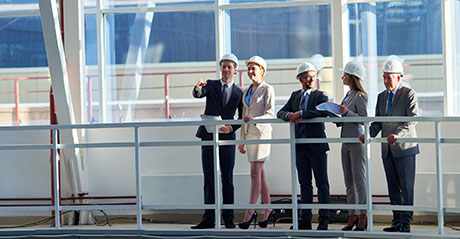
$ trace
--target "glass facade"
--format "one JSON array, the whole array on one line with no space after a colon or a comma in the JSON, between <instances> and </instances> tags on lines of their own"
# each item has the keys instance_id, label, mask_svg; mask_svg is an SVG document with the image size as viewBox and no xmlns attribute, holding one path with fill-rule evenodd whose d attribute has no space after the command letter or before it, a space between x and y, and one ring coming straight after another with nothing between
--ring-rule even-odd
<instances>
[{"instance_id":1,"label":"glass facade","mask_svg":"<svg viewBox=\"0 0 460 239\"><path fill-rule=\"evenodd\" d=\"M215 2L211 0L132 0L128 1L124 0L103 0L105 5L105 7L110 8L133 7L157 7L180 6L188 6L207 5L212 6Z\"/></svg>"},{"instance_id":2,"label":"glass facade","mask_svg":"<svg viewBox=\"0 0 460 239\"><path fill-rule=\"evenodd\" d=\"M46 53L42 30L41 26L40 17L10 17L0 18L0 121L0 125L10 125L49 124L49 96L50 82L48 74Z\"/></svg>"},{"instance_id":3,"label":"glass facade","mask_svg":"<svg viewBox=\"0 0 460 239\"><path fill-rule=\"evenodd\" d=\"M199 78L216 78L216 31L214 10L206 11L199 8L213 6L214 1L166 1L136 0L132 1L104 0L104 6L112 11L118 8L131 9L118 13L104 13L106 34L105 49L105 67L109 109L112 122L158 118L165 117L165 99L171 100L172 117L186 117L191 115L183 112L181 107L193 101L189 91ZM364 61L369 73L364 85L370 96L369 112L373 112L372 96L384 89L381 78L381 66L389 55L398 55L403 59L407 77L404 83L417 90L423 116L443 115L444 92L442 45L442 21L441 0L414 0L348 4L349 22L350 58ZM266 81L274 85L278 97L286 97L290 91L298 86L292 75L298 63L308 60L314 53L325 56L326 67L322 76L321 89L333 95L332 58L331 6L329 1L317 1L310 4L296 6L224 10L223 27L224 53L231 51L236 54L242 63L253 55L260 55L268 61L269 67ZM46 69L47 61L39 16L17 17L0 17L0 67L4 69ZM97 121L98 83L97 68L98 60L96 0L85 0L85 54L91 95L88 99L95 105L89 121ZM0 0L1 12L26 11L38 12L38 0ZM48 100L43 93L38 97L21 93L20 102L44 104ZM235 80L245 84L249 83L245 71L245 65L241 65ZM139 7L164 7L170 9L166 12L136 12ZM265 2L260 0L226 0L223 4L255 4ZM457 113L460 112L460 91L457 85L460 80L457 75L454 88ZM456 13L455 30L459 33L459 0L455 0ZM14 97L0 94L1 104L12 104ZM148 108L153 113L138 117L135 110ZM35 89L27 90L43 92L47 87L42 81ZM457 47L457 64L459 64L460 47L458 37L455 43ZM296 1L276 0L267 3L281 4ZM169 7L191 7L197 10L177 10ZM9 84L4 91L13 92L13 85ZM3 73L2 77L14 77L15 75ZM20 83L20 88L31 83Z\"/></svg>"},{"instance_id":4,"label":"glass facade","mask_svg":"<svg viewBox=\"0 0 460 239\"><path fill-rule=\"evenodd\" d=\"M419 99L420 116L443 116L443 92L444 82L442 74L443 70L442 59L441 2L437 0L424 0L421 1L387 2L371 3L349 4L350 56L362 61L367 67L368 73L364 85L369 95L369 107L368 112L373 116L377 94L385 89L382 78L382 64L392 55L398 55L403 62L406 73L401 83L415 90Z\"/></svg>"}]
</instances>

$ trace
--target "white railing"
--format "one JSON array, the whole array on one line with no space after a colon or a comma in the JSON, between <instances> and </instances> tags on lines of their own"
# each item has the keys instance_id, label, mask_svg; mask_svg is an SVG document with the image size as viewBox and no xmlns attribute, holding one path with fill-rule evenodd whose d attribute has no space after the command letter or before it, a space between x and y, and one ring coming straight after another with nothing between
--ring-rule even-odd
<instances>
[{"instance_id":1,"label":"white railing","mask_svg":"<svg viewBox=\"0 0 460 239\"><path fill-rule=\"evenodd\" d=\"M92 210L97 209L136 210L137 218L137 229L142 230L142 210L157 209L165 210L182 209L215 209L216 219L215 229L220 230L220 209L246 209L250 208L259 209L292 209L293 230L298 230L298 209L358 209L367 210L368 216L368 231L373 232L373 210L407 210L431 212L437 213L438 219L438 234L444 234L444 212L460 213L460 207L445 207L443 203L442 160L441 145L446 143L453 144L460 144L460 138L441 138L441 122L460 122L460 117L347 117L345 118L319 118L302 121L306 122L363 122L365 126L366 183L367 187L367 204L356 205L344 204L297 204L297 183L295 145L301 143L359 143L358 138L309 138L295 139L295 125L290 122L290 137L286 139L242 140L217 140L217 126L223 124L245 124L242 120L205 121L183 120L165 120L154 122L111 124L61 125L35 126L0 127L0 131L17 131L52 130L52 144L16 144L0 145L0 150L22 150L53 149L53 167L56 169L58 164L57 150L73 148L114 148L127 147L134 148L136 187L136 205L89 205L61 206L59 200L54 200L54 206L35 206L19 207L15 206L1 207L0 211L22 211L26 210L43 211L53 211L55 216L55 229L61 229L60 217L58 212L66 210ZM435 130L434 138L399 138L396 142L433 143L436 148L437 206L405 206L383 205L372 205L372 198L370 166L370 144L386 142L386 138L369 138L369 126L371 122L433 122ZM210 145L214 147L215 197L215 205L142 205L140 152L140 148L146 147L185 146ZM258 143L271 144L290 144L291 166L292 204L284 204L256 205L253 204L231 205L221 203L220 173L218 148L223 145L254 144ZM141 141L139 135L140 128L152 127L196 126L200 125L212 125L214 129L214 140L210 141L145 141ZM77 144L57 143L57 131L67 129L106 129L108 128L132 128L134 132L134 140L129 142L105 143L83 143ZM55 199L59 199L59 170L53 171L53 193ZM258 119L248 123L287 123L278 119Z\"/></svg>"}]
</instances>

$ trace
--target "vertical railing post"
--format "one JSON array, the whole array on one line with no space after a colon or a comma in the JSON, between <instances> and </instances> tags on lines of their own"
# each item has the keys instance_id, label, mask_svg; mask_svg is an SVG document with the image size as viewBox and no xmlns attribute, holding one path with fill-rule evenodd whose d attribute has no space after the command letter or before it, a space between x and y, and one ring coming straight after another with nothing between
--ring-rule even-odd
<instances>
[{"instance_id":1,"label":"vertical railing post","mask_svg":"<svg viewBox=\"0 0 460 239\"><path fill-rule=\"evenodd\" d=\"M295 128L295 124L291 123L289 124L290 128L290 140L291 162L291 177L292 207L292 211L293 229L296 230L298 229L298 216L297 189L297 184L296 163L296 140L295 135L296 131Z\"/></svg>"},{"instance_id":2,"label":"vertical railing post","mask_svg":"<svg viewBox=\"0 0 460 239\"><path fill-rule=\"evenodd\" d=\"M139 127L137 126L133 129L135 130L134 134L135 138L135 164L136 170L135 168L136 174L136 201L137 213L136 211L137 219L137 228L138 230L142 230L142 205L141 184L141 173L140 152L140 142Z\"/></svg>"},{"instance_id":3,"label":"vertical railing post","mask_svg":"<svg viewBox=\"0 0 460 239\"><path fill-rule=\"evenodd\" d=\"M219 149L219 145L218 140L219 142L218 133L218 129L217 124L213 125L213 140L214 172L214 187L215 193L214 191L215 205L215 229L220 229L221 227L221 216L220 218L221 212L221 200L222 194L221 196L220 175L220 166Z\"/></svg>"},{"instance_id":4,"label":"vertical railing post","mask_svg":"<svg viewBox=\"0 0 460 239\"><path fill-rule=\"evenodd\" d=\"M52 136L53 160L53 178L54 186L53 190L55 200L54 201L55 221L55 225L56 229L60 229L60 202L59 187L60 189L59 179L58 157L57 140L57 129L52 128Z\"/></svg>"},{"instance_id":5,"label":"vertical railing post","mask_svg":"<svg viewBox=\"0 0 460 239\"><path fill-rule=\"evenodd\" d=\"M437 201L438 213L437 211L438 219L438 233L440 234L444 234L444 216L443 193L443 176L441 150L441 126L439 121L435 121L435 138L436 144L435 142L436 150L436 165L437 187Z\"/></svg>"},{"instance_id":6,"label":"vertical railing post","mask_svg":"<svg viewBox=\"0 0 460 239\"><path fill-rule=\"evenodd\" d=\"M367 212L367 216L368 214L367 221L368 229L369 231L373 231L373 220L372 199L371 177L370 169L371 171L370 162L370 147L369 126L370 126L369 122L364 122L364 138L365 136L364 149L365 162L366 172L366 192Z\"/></svg>"},{"instance_id":7,"label":"vertical railing post","mask_svg":"<svg viewBox=\"0 0 460 239\"><path fill-rule=\"evenodd\" d=\"M19 118L19 85L19 81L16 77L16 79L14 79L14 92L15 110L15 124L17 127L20 123Z\"/></svg>"},{"instance_id":8,"label":"vertical railing post","mask_svg":"<svg viewBox=\"0 0 460 239\"><path fill-rule=\"evenodd\" d=\"M242 88L244 87L244 84L243 71L238 71L239 73L239 83Z\"/></svg>"},{"instance_id":9,"label":"vertical railing post","mask_svg":"<svg viewBox=\"0 0 460 239\"><path fill-rule=\"evenodd\" d=\"M165 73L164 78L164 88L165 102L164 100L165 108L165 118L168 119L170 118L170 110L169 93L170 95L169 88L170 90L169 83L169 74L167 73Z\"/></svg>"}]
</instances>

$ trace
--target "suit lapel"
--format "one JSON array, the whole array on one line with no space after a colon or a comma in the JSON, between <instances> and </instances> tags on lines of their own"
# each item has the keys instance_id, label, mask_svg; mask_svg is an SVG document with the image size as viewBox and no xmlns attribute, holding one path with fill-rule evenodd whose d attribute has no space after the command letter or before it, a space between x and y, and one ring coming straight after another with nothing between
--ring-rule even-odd
<instances>
[{"instance_id":1,"label":"suit lapel","mask_svg":"<svg viewBox=\"0 0 460 239\"><path fill-rule=\"evenodd\" d=\"M315 105L313 105L315 100L316 94L316 90L312 90L310 93L307 104L307 109L311 109L314 108Z\"/></svg>"},{"instance_id":2,"label":"suit lapel","mask_svg":"<svg viewBox=\"0 0 460 239\"><path fill-rule=\"evenodd\" d=\"M250 101L250 105L253 104L253 103L262 92L262 88L263 88L262 86L266 83L262 81L257 88L252 96ZM250 90L249 88L248 91Z\"/></svg>"},{"instance_id":3,"label":"suit lapel","mask_svg":"<svg viewBox=\"0 0 460 239\"><path fill-rule=\"evenodd\" d=\"M223 98L222 95L223 97L222 92L222 84L220 78L217 82L216 87L217 97L223 107L224 107L224 105L222 99Z\"/></svg>"},{"instance_id":4,"label":"suit lapel","mask_svg":"<svg viewBox=\"0 0 460 239\"><path fill-rule=\"evenodd\" d=\"M302 89L298 91L297 94L294 95L293 104L293 109L296 110L300 110L300 101L302 93Z\"/></svg>"},{"instance_id":5,"label":"suit lapel","mask_svg":"<svg viewBox=\"0 0 460 239\"><path fill-rule=\"evenodd\" d=\"M342 100L342 105L348 106L347 107L350 105L354 98L357 94L356 90L355 92L354 90L349 97L346 103L344 105L343 102Z\"/></svg>"},{"instance_id":6,"label":"suit lapel","mask_svg":"<svg viewBox=\"0 0 460 239\"><path fill-rule=\"evenodd\" d=\"M392 115L392 112L394 112L394 109L401 97L402 93L403 93L401 89L401 84L400 86L399 84L398 89L395 95L394 96L394 100L393 98L392 104L389 115ZM387 102L388 100L389 92L388 94L387 92Z\"/></svg>"},{"instance_id":7,"label":"suit lapel","mask_svg":"<svg viewBox=\"0 0 460 239\"><path fill-rule=\"evenodd\" d=\"M235 102L233 101L238 98L236 87L237 87L234 82L231 89L231 92L230 99L228 100L226 105L224 106L230 105L231 102ZM221 100L222 102L222 98L221 96ZM221 94L222 96L222 93Z\"/></svg>"}]
</instances>

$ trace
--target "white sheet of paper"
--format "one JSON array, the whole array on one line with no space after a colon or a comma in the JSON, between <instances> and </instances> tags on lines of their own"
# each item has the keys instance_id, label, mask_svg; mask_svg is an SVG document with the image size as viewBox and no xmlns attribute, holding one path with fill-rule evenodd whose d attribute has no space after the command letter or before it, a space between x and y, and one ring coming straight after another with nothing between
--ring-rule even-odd
<instances>
[{"instance_id":1,"label":"white sheet of paper","mask_svg":"<svg viewBox=\"0 0 460 239\"><path fill-rule=\"evenodd\" d=\"M220 116L210 116L202 114L201 116L200 114L201 120L222 120ZM209 133L213 133L213 125L205 125L206 131ZM218 129L223 126L224 126L223 124L221 125L217 125L217 127ZM220 130L219 131L220 133Z\"/></svg>"},{"instance_id":2,"label":"white sheet of paper","mask_svg":"<svg viewBox=\"0 0 460 239\"><path fill-rule=\"evenodd\" d=\"M340 108L338 104L331 102L326 102L316 106L316 109L322 111L327 111L337 116L341 116L343 114L340 112Z\"/></svg>"}]
</instances>

